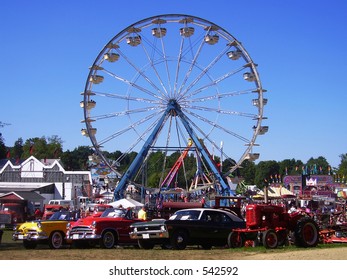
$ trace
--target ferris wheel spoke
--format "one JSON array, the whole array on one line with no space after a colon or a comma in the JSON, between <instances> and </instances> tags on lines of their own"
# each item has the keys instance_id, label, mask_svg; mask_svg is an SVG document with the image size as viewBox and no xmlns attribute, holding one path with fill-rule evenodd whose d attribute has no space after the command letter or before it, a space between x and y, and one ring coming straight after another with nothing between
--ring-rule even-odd
<instances>
[{"instance_id":1,"label":"ferris wheel spoke","mask_svg":"<svg viewBox=\"0 0 347 280\"><path fill-rule=\"evenodd\" d=\"M182 97L184 97L201 79L219 60L223 57L230 48L230 46L227 46L224 50L217 55L214 60L213 60L203 69L202 70L200 74L192 81L190 85L186 87L184 91L179 95ZM208 87L214 85L218 83L218 79L216 82L211 84L205 86ZM203 89L204 87L200 88Z\"/></svg>"},{"instance_id":2,"label":"ferris wheel spoke","mask_svg":"<svg viewBox=\"0 0 347 280\"><path fill-rule=\"evenodd\" d=\"M147 89L127 79L113 73L105 69L101 70L106 73L112 77L116 79L141 91L142 92L147 94L157 99L162 100L163 100L163 97L161 96L159 96Z\"/></svg>"},{"instance_id":3,"label":"ferris wheel spoke","mask_svg":"<svg viewBox=\"0 0 347 280\"><path fill-rule=\"evenodd\" d=\"M254 119L258 117L258 115L253 114L249 113L245 113L236 111L230 111L217 108L206 107L200 106L191 106L188 108L201 111L205 111L214 112L222 114L238 116L250 118Z\"/></svg>"},{"instance_id":4,"label":"ferris wheel spoke","mask_svg":"<svg viewBox=\"0 0 347 280\"><path fill-rule=\"evenodd\" d=\"M99 146L101 146L110 141L120 136L142 124L152 119L153 118L158 116L158 113L156 112L134 123L132 123L128 126L112 134L99 142ZM156 120L152 123L156 123L157 119Z\"/></svg>"},{"instance_id":5,"label":"ferris wheel spoke","mask_svg":"<svg viewBox=\"0 0 347 280\"><path fill-rule=\"evenodd\" d=\"M96 95L102 97L112 98L129 101L133 101L146 103L157 104L157 105L161 103L156 99L149 99L141 97L133 97L131 96L114 93L106 93L94 91L89 91L91 94Z\"/></svg>"},{"instance_id":6,"label":"ferris wheel spoke","mask_svg":"<svg viewBox=\"0 0 347 280\"><path fill-rule=\"evenodd\" d=\"M124 116L141 113L152 111L158 109L158 107L147 107L145 108L137 109L121 111L122 112L115 112L107 114L95 116L91 116L90 118L96 121L99 120L103 119L119 117Z\"/></svg>"},{"instance_id":7,"label":"ferris wheel spoke","mask_svg":"<svg viewBox=\"0 0 347 280\"><path fill-rule=\"evenodd\" d=\"M176 95L178 84L178 80L180 71L180 67L182 59L182 55L184 43L184 39L185 38L181 37L179 51L176 67L175 71L175 75L174 90L174 94Z\"/></svg>"},{"instance_id":8,"label":"ferris wheel spoke","mask_svg":"<svg viewBox=\"0 0 347 280\"><path fill-rule=\"evenodd\" d=\"M232 92L220 93L209 96L205 96L200 98L190 99L189 98L189 103L204 102L210 100L226 98L231 97L255 93L253 92L257 89L247 89L249 90L236 91Z\"/></svg>"},{"instance_id":9,"label":"ferris wheel spoke","mask_svg":"<svg viewBox=\"0 0 347 280\"><path fill-rule=\"evenodd\" d=\"M147 130L143 132L141 136L136 138L136 139L129 147L117 160L118 162L122 162L120 161L125 158L125 156L131 153L138 144L142 141L144 141L144 137L149 133L151 129L155 126L156 122L156 121L152 123L153 124L149 126Z\"/></svg>"},{"instance_id":10,"label":"ferris wheel spoke","mask_svg":"<svg viewBox=\"0 0 347 280\"><path fill-rule=\"evenodd\" d=\"M122 51L118 50L119 54L130 64L143 79L144 77L144 80L159 94L157 95L162 97L160 98L165 98L164 94L163 93L157 86L149 77L145 75L144 70L143 70L136 66L136 64L131 61ZM142 44L144 50L145 50L145 46Z\"/></svg>"},{"instance_id":11,"label":"ferris wheel spoke","mask_svg":"<svg viewBox=\"0 0 347 280\"><path fill-rule=\"evenodd\" d=\"M147 43L149 47L152 47L152 55L150 55L145 44L141 44L148 60L162 88L165 93L165 96L163 93L163 97L169 97L169 92L171 92L170 72L169 70L167 56L164 41L162 36L161 35L159 39L154 37L155 42L161 41L160 42L161 47L161 51L157 48L156 44L153 43L145 37L142 37L143 41ZM165 62L167 78L168 79L168 83L167 85L169 89L167 89L163 80L155 65L154 56L155 53L157 53L159 57L158 61L162 60ZM160 28L160 24L159 27L157 28Z\"/></svg>"},{"instance_id":12,"label":"ferris wheel spoke","mask_svg":"<svg viewBox=\"0 0 347 280\"><path fill-rule=\"evenodd\" d=\"M185 87L186 83L190 76L194 67L195 66L200 55L202 51L202 49L204 45L204 41L202 40L201 39L200 44L195 54L194 55L193 59L187 72L180 87L177 92L177 96L180 96L181 94L182 89ZM190 36L189 38L190 48L189 48L192 52L193 54L193 48L191 45Z\"/></svg>"},{"instance_id":13,"label":"ferris wheel spoke","mask_svg":"<svg viewBox=\"0 0 347 280\"><path fill-rule=\"evenodd\" d=\"M220 77L212 81L193 91L188 95L185 96L185 98L191 98L191 97L196 95L206 89L217 85L221 82L230 77L242 71L245 67L243 66L233 71L231 71ZM200 78L203 76L202 74Z\"/></svg>"},{"instance_id":14,"label":"ferris wheel spoke","mask_svg":"<svg viewBox=\"0 0 347 280\"><path fill-rule=\"evenodd\" d=\"M187 113L204 122L209 124L212 127L217 128L236 138L237 138L246 143L248 143L250 142L249 139L246 138L234 132L229 130L224 127L221 126L216 123L209 120L204 117L193 112L185 109L183 110L187 112Z\"/></svg>"}]
</instances>

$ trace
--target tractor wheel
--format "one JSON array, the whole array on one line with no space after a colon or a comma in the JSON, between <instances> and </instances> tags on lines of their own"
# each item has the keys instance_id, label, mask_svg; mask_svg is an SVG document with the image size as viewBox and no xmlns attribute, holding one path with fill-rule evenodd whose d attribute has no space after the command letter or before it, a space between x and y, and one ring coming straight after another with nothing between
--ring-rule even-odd
<instances>
[{"instance_id":1,"label":"tractor wheel","mask_svg":"<svg viewBox=\"0 0 347 280\"><path fill-rule=\"evenodd\" d=\"M268 249L273 249L277 248L278 244L278 238L276 232L272 229L266 230L263 234L262 238L263 246Z\"/></svg>"},{"instance_id":2,"label":"tractor wheel","mask_svg":"<svg viewBox=\"0 0 347 280\"><path fill-rule=\"evenodd\" d=\"M245 244L245 238L243 233L237 232L231 232L228 237L227 243L229 248L239 248L244 246Z\"/></svg>"},{"instance_id":3,"label":"tractor wheel","mask_svg":"<svg viewBox=\"0 0 347 280\"><path fill-rule=\"evenodd\" d=\"M173 233L172 237L170 238L170 242L172 246L173 250L174 249L182 250L186 248L188 241L188 236L186 232L181 230Z\"/></svg>"},{"instance_id":4,"label":"tractor wheel","mask_svg":"<svg viewBox=\"0 0 347 280\"><path fill-rule=\"evenodd\" d=\"M113 232L108 230L102 234L102 237L100 241L100 247L106 249L111 249L115 246L117 242L116 243L116 238Z\"/></svg>"},{"instance_id":5,"label":"tractor wheel","mask_svg":"<svg viewBox=\"0 0 347 280\"><path fill-rule=\"evenodd\" d=\"M138 242L138 246L142 249L144 249L149 250L154 248L154 244L151 242L147 240L141 239L139 239Z\"/></svg>"},{"instance_id":6,"label":"tractor wheel","mask_svg":"<svg viewBox=\"0 0 347 280\"><path fill-rule=\"evenodd\" d=\"M52 249L59 249L63 246L64 240L63 234L61 232L57 231L53 232L52 232L49 238L49 247Z\"/></svg>"},{"instance_id":7,"label":"tractor wheel","mask_svg":"<svg viewBox=\"0 0 347 280\"><path fill-rule=\"evenodd\" d=\"M299 247L316 247L319 241L319 228L316 222L310 218L306 217L302 217L298 222L295 229L294 233L295 245Z\"/></svg>"}]
</instances>

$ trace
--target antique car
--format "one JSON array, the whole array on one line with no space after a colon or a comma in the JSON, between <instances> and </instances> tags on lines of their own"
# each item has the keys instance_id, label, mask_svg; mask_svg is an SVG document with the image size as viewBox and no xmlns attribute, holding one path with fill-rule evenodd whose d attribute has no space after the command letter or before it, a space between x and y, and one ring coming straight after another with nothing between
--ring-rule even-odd
<instances>
[{"instance_id":1,"label":"antique car","mask_svg":"<svg viewBox=\"0 0 347 280\"><path fill-rule=\"evenodd\" d=\"M161 245L162 248L185 249L187 245L198 245L205 249L210 249L214 246L221 246L223 247L227 245L228 237L231 233L233 229L240 228L245 228L245 221L238 217L234 212L219 209L205 208L193 208L176 211L168 220L162 219L154 219L150 221L142 223L135 223L131 225L130 239L137 240L140 248L147 249L151 249L156 245Z\"/></svg>"},{"instance_id":2,"label":"antique car","mask_svg":"<svg viewBox=\"0 0 347 280\"><path fill-rule=\"evenodd\" d=\"M104 204L103 204L92 203L87 205L84 215L86 217L90 216L95 217L99 217L106 209L113 208L112 205Z\"/></svg>"},{"instance_id":3,"label":"antique car","mask_svg":"<svg viewBox=\"0 0 347 280\"><path fill-rule=\"evenodd\" d=\"M62 211L55 212L49 219L44 221L38 220L23 223L17 226L11 238L15 241L22 240L23 244L26 249L32 249L36 248L37 244L48 243L49 247L53 249L58 249L67 243L65 239L66 231L66 227L68 223L72 221L76 221L79 217L79 212L64 210L60 210Z\"/></svg>"},{"instance_id":4,"label":"antique car","mask_svg":"<svg viewBox=\"0 0 347 280\"><path fill-rule=\"evenodd\" d=\"M110 249L115 247L117 245L136 245L137 241L130 238L129 234L130 230L130 225L136 222L142 221L133 217L132 209L116 208L109 208L104 211L100 217L94 217L90 216L79 220L73 223L68 224L66 239L71 241L73 247L79 247L94 246L98 245L102 248Z\"/></svg>"},{"instance_id":5,"label":"antique car","mask_svg":"<svg viewBox=\"0 0 347 280\"><path fill-rule=\"evenodd\" d=\"M41 219L44 220L48 220L53 214L62 210L67 210L69 209L65 207L67 206L56 204L45 204L43 214Z\"/></svg>"}]
</instances>

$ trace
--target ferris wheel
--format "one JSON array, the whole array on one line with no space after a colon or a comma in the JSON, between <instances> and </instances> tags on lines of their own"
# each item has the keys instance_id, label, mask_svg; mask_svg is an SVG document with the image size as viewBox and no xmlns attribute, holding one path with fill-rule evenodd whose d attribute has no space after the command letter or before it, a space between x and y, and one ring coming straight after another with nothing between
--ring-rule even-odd
<instances>
[{"instance_id":1,"label":"ferris wheel","mask_svg":"<svg viewBox=\"0 0 347 280\"><path fill-rule=\"evenodd\" d=\"M106 44L96 58L90 69L80 105L83 109L85 126L82 130L82 134L89 137L99 157L118 173L117 167L128 153L136 152L136 157L126 172L120 175L121 179L117 187L117 191L122 191L125 185L130 182L152 150L161 149L166 151L179 150L183 151L187 146L188 141L192 141L195 147L201 154L219 181L223 180L211 159L216 155L222 160L230 159L232 163L228 172L233 172L245 160L255 160L259 158L259 153L254 152L257 136L267 132L269 126L263 126L263 108L267 101L263 96L265 91L262 87L256 65L240 42L223 28L207 20L195 16L176 14L166 14L151 17L134 23L121 31ZM105 151L112 151L121 150L122 154L117 160L110 162L105 155Z\"/></svg>"}]
</instances>

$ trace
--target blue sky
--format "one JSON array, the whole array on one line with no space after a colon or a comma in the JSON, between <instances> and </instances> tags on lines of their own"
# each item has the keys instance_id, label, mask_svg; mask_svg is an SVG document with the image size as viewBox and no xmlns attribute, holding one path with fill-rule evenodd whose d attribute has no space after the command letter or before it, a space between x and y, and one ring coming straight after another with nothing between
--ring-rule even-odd
<instances>
[{"instance_id":1,"label":"blue sky","mask_svg":"<svg viewBox=\"0 0 347 280\"><path fill-rule=\"evenodd\" d=\"M89 139L81 136L83 112L79 106L90 66L105 44L124 28L142 19L161 14L186 14L209 20L224 28L240 41L257 64L263 87L267 90L268 103L264 111L270 131L256 141L261 145L256 149L261 155L260 160L270 160L299 159L305 162L311 157L324 156L334 168L340 163L340 154L347 153L346 104L345 67L347 63L347 37L346 26L347 2L342 0L324 1L311 0L273 1L232 1L226 0L204 1L125 1L22 1L15 0L2 3L0 11L0 62L0 88L1 102L0 121L12 124L1 129L6 145L11 147L19 137L26 138L57 135L63 139L63 150L72 150L78 146L91 144Z\"/></svg>"}]
</instances>

